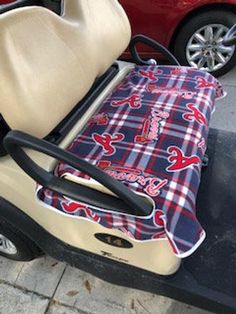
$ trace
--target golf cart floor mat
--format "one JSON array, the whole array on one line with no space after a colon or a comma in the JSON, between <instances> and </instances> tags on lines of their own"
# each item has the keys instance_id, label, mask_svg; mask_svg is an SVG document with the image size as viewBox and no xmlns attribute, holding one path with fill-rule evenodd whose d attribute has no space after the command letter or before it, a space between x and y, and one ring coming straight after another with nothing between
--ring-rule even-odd
<instances>
[{"instance_id":1,"label":"golf cart floor mat","mask_svg":"<svg viewBox=\"0 0 236 314\"><path fill-rule=\"evenodd\" d=\"M109 211L86 204L76 202L43 188L38 189L38 198L49 206L55 208L65 213L93 220L108 228L117 228L132 238L140 241L155 240L162 238L168 238L175 254L180 257L185 257L189 255L201 244L205 237L205 232L201 225L196 217L195 206L196 197L200 181L202 162L206 150L209 127L209 121L214 108L215 99L223 96L223 91L217 80L209 74L192 68L171 66L136 66L113 91L104 101L97 112L77 136L67 150L102 169L116 179L121 181L135 192L148 196L153 204L153 211L150 216L142 217ZM56 175L74 179L79 178L80 182L89 182L95 184L94 180L64 163L59 163L56 168Z\"/></svg>"},{"instance_id":2,"label":"golf cart floor mat","mask_svg":"<svg viewBox=\"0 0 236 314\"><path fill-rule=\"evenodd\" d=\"M211 130L208 143L208 150L210 153L210 161L208 166L202 174L202 181L199 191L197 201L197 214L202 226L207 232L207 238L199 249L188 259L184 265L198 280L198 282L207 287L213 287L217 290L235 298L236 303L236 206L235 196L236 188L236 172L234 171L236 163L236 141L235 134L226 132L214 130Z\"/></svg>"}]
</instances>

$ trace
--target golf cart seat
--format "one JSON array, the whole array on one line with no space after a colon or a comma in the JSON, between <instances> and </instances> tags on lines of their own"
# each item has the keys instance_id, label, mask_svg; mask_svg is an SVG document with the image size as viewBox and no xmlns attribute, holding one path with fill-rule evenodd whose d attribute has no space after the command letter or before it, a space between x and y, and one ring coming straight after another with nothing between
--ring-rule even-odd
<instances>
[{"instance_id":1,"label":"golf cart seat","mask_svg":"<svg viewBox=\"0 0 236 314\"><path fill-rule=\"evenodd\" d=\"M30 215L54 235L71 245L155 272L164 275L173 274L179 268L181 259L191 254L204 240L205 233L196 217L195 202L200 179L202 162L206 148L209 122L216 98L222 95L222 90L216 79L209 74L191 68L149 65L145 67L119 63L119 72L99 95L81 119L77 121L60 145L67 153L47 141L37 140L31 136L43 138L51 132L89 91L96 78L104 74L127 46L130 39L130 26L126 15L116 0L83 1L67 0L63 16L59 17L45 9L35 7L15 10L0 17L0 58L4 60L0 73L4 80L1 86L1 114L10 128L31 134L13 133L13 137L7 136L5 142L7 149L20 166L37 182L38 209L30 210ZM18 146L26 146L62 160L58 165L49 158L38 161L50 172L42 172ZM105 234L121 237L109 249L100 236ZM36 190L36 184L31 182L28 191ZM43 220L40 211L45 215Z\"/></svg>"},{"instance_id":2,"label":"golf cart seat","mask_svg":"<svg viewBox=\"0 0 236 314\"><path fill-rule=\"evenodd\" d=\"M39 137L45 137L86 94L94 82L95 78L102 75L122 53L130 41L130 26L127 18L117 1L102 0L98 1L79 1L72 0L64 2L64 12L61 18L49 10L39 7L27 7L11 11L0 16L0 57L2 65L0 71L0 75L3 79L0 87L1 99L1 107L0 112L11 128L22 130Z\"/></svg>"}]
</instances>

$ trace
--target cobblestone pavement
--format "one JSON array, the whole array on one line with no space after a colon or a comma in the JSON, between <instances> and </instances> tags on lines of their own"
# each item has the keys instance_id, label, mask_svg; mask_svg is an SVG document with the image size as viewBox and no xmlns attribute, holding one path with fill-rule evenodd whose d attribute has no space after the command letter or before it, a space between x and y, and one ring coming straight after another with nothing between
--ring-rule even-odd
<instances>
[{"instance_id":1,"label":"cobblestone pavement","mask_svg":"<svg viewBox=\"0 0 236 314\"><path fill-rule=\"evenodd\" d=\"M44 257L28 263L16 262L12 262L0 256L0 314L74 314L78 313L109 314L203 314L210 313L191 306L174 301L168 298L136 290L116 286L112 285L65 264L56 261L49 257ZM236 105L234 100L236 93L236 69L235 69L220 79L228 93L226 98L218 102L216 111L213 117L211 126L213 127L230 131L236 131L236 126L235 122L236 114Z\"/></svg>"}]
</instances>

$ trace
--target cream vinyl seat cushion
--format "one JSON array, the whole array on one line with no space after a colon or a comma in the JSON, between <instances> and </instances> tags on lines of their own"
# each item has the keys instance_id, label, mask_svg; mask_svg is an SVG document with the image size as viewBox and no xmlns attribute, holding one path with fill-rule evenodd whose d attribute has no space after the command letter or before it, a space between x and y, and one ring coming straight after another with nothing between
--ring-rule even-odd
<instances>
[{"instance_id":1,"label":"cream vinyl seat cushion","mask_svg":"<svg viewBox=\"0 0 236 314\"><path fill-rule=\"evenodd\" d=\"M131 34L129 20L117 0L64 0L64 16L60 17L45 8L37 7L28 7L14 10L0 16L0 58L1 62L0 73L0 112L11 128L21 130L42 138L47 135L85 95L89 90L96 78L104 73L127 47Z\"/></svg>"}]
</instances>

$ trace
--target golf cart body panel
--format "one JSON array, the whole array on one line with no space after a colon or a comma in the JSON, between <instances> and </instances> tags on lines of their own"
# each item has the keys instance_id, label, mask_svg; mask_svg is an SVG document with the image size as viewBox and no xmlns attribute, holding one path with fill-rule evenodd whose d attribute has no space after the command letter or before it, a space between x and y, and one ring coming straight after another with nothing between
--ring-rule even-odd
<instances>
[{"instance_id":1,"label":"golf cart body panel","mask_svg":"<svg viewBox=\"0 0 236 314\"><path fill-rule=\"evenodd\" d=\"M36 185L34 181L16 165L12 159L7 156L2 158L0 167L1 175L1 195L4 199L11 200L11 203L22 210L46 230L54 236L64 242L72 246L80 248L101 255L108 250L111 258L117 259L145 269L166 275L176 272L180 265L180 259L174 255L168 240L166 239L160 240L151 250L152 242L145 245L141 242L136 242L132 243L133 247L129 249L112 246L108 248L108 244L97 240L93 234L106 234L109 230L109 234L125 239L130 242L130 238L120 231L107 229L89 220L80 220L68 215L55 211L50 210L38 202L35 195ZM78 122L74 126L59 146L64 149L69 146L84 125L97 109L101 102L114 88L124 77L133 66L132 64L121 62L119 65L120 69L119 73L109 84ZM39 153L29 151L29 156L45 169L52 171L55 167L55 160ZM153 256L153 263L146 259L147 254Z\"/></svg>"}]
</instances>

